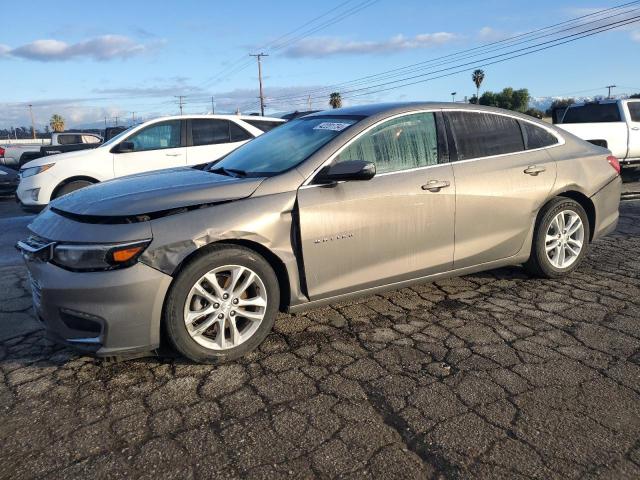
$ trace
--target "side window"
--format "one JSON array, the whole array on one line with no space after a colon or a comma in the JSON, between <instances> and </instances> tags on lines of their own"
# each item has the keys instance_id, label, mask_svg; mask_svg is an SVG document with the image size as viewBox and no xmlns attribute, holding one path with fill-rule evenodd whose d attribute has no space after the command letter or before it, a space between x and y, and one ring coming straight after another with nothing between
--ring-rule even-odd
<instances>
[{"instance_id":1,"label":"side window","mask_svg":"<svg viewBox=\"0 0 640 480\"><path fill-rule=\"evenodd\" d=\"M99 143L101 141L99 137L92 135L82 135L82 143L86 144L90 144Z\"/></svg>"},{"instance_id":2,"label":"side window","mask_svg":"<svg viewBox=\"0 0 640 480\"><path fill-rule=\"evenodd\" d=\"M352 160L362 160L372 162L376 165L377 173L392 172L438 164L438 144L435 115L431 113L419 113L405 116L387 121L369 131L343 150L335 160L337 162Z\"/></svg>"},{"instance_id":3,"label":"side window","mask_svg":"<svg viewBox=\"0 0 640 480\"><path fill-rule=\"evenodd\" d=\"M245 122L259 129L264 132L267 132L281 125L286 122L280 122L264 120L260 120L244 119L244 123Z\"/></svg>"},{"instance_id":4,"label":"side window","mask_svg":"<svg viewBox=\"0 0 640 480\"><path fill-rule=\"evenodd\" d=\"M640 102L628 102L628 107L630 114L631 120L634 122L640 122Z\"/></svg>"},{"instance_id":5,"label":"side window","mask_svg":"<svg viewBox=\"0 0 640 480\"><path fill-rule=\"evenodd\" d=\"M524 143L522 133L518 122L513 118L505 116L485 113L467 112L447 112L446 116L452 129L459 161L463 160L518 152L524 150Z\"/></svg>"},{"instance_id":6,"label":"side window","mask_svg":"<svg viewBox=\"0 0 640 480\"><path fill-rule=\"evenodd\" d=\"M229 142L229 122L225 120L199 119L193 119L191 123L193 146L197 146L227 143Z\"/></svg>"},{"instance_id":7,"label":"side window","mask_svg":"<svg viewBox=\"0 0 640 480\"><path fill-rule=\"evenodd\" d=\"M558 140L556 137L545 129L539 127L523 120L521 123L525 144L525 148L528 150L546 147L557 144Z\"/></svg>"},{"instance_id":8,"label":"side window","mask_svg":"<svg viewBox=\"0 0 640 480\"><path fill-rule=\"evenodd\" d=\"M180 120L172 120L151 125L132 135L125 140L133 143L134 147L134 151L141 151L181 147L180 141L181 125Z\"/></svg>"},{"instance_id":9,"label":"side window","mask_svg":"<svg viewBox=\"0 0 640 480\"><path fill-rule=\"evenodd\" d=\"M82 135L74 135L67 134L63 135L58 136L58 143L61 145L69 145L82 143L81 136Z\"/></svg>"},{"instance_id":10,"label":"side window","mask_svg":"<svg viewBox=\"0 0 640 480\"><path fill-rule=\"evenodd\" d=\"M231 142L237 142L249 140L253 139L254 137L244 129L235 123L231 121L229 122L230 128L230 134Z\"/></svg>"}]
</instances>

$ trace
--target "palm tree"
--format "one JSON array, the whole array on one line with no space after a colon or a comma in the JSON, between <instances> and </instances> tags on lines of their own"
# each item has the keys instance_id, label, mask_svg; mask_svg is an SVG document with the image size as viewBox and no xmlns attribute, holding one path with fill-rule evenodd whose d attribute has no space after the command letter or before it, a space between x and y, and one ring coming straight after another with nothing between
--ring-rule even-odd
<instances>
[{"instance_id":1,"label":"palm tree","mask_svg":"<svg viewBox=\"0 0 640 480\"><path fill-rule=\"evenodd\" d=\"M483 70L479 69L476 69L472 74L472 79L477 88L476 101L479 104L480 97L479 93L480 89L482 83L485 78L485 74Z\"/></svg>"},{"instance_id":2,"label":"palm tree","mask_svg":"<svg viewBox=\"0 0 640 480\"><path fill-rule=\"evenodd\" d=\"M53 130L55 132L63 132L65 128L65 124L64 120L60 115L56 114L53 114L50 120L50 126Z\"/></svg>"},{"instance_id":3,"label":"palm tree","mask_svg":"<svg viewBox=\"0 0 640 480\"><path fill-rule=\"evenodd\" d=\"M329 104L332 108L336 109L342 107L342 101L341 94L338 92L334 92L330 94L330 97Z\"/></svg>"}]
</instances>

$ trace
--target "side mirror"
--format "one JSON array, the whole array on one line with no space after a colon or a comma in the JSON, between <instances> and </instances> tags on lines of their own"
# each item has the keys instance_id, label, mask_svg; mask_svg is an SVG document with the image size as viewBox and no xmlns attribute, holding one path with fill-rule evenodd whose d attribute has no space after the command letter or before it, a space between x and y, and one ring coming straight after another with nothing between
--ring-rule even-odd
<instances>
[{"instance_id":1,"label":"side mirror","mask_svg":"<svg viewBox=\"0 0 640 480\"><path fill-rule=\"evenodd\" d=\"M135 146L133 142L127 141L122 141L118 146L116 150L116 153L126 153L133 152L135 148Z\"/></svg>"},{"instance_id":2,"label":"side mirror","mask_svg":"<svg viewBox=\"0 0 640 480\"><path fill-rule=\"evenodd\" d=\"M351 160L342 162L326 167L319 172L314 183L325 184L331 184L340 181L359 181L370 180L375 176L376 172L375 163L359 160Z\"/></svg>"}]
</instances>

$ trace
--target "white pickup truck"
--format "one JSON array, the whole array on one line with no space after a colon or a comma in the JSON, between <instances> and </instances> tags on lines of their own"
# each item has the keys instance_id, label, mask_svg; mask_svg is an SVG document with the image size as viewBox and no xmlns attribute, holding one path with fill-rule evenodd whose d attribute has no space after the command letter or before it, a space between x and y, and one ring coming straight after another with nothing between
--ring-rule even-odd
<instances>
[{"instance_id":1,"label":"white pickup truck","mask_svg":"<svg viewBox=\"0 0 640 480\"><path fill-rule=\"evenodd\" d=\"M25 143L0 145L0 164L17 170L23 164L40 156L49 155L88 148L94 148L102 142L102 137L93 133L71 132L52 133L51 141L46 143Z\"/></svg>"},{"instance_id":2,"label":"white pickup truck","mask_svg":"<svg viewBox=\"0 0 640 480\"><path fill-rule=\"evenodd\" d=\"M640 99L628 99L624 100L605 100L571 105L559 117L557 123L559 127L589 142L609 149L619 160L621 165L640 164Z\"/></svg>"}]
</instances>

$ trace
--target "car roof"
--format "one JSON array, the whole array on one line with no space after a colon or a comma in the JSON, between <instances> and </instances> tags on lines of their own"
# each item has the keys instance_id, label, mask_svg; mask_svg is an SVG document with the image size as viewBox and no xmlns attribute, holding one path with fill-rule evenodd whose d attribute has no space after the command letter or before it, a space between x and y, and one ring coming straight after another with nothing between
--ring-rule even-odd
<instances>
[{"instance_id":1,"label":"car roof","mask_svg":"<svg viewBox=\"0 0 640 480\"><path fill-rule=\"evenodd\" d=\"M276 117L258 116L245 115L225 114L186 114L182 115L165 116L154 118L143 123L155 122L162 120L187 119L201 118L210 119L225 119L230 120L237 119L245 121L248 120L259 120L280 122L284 122L284 120Z\"/></svg>"}]
</instances>

